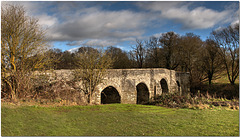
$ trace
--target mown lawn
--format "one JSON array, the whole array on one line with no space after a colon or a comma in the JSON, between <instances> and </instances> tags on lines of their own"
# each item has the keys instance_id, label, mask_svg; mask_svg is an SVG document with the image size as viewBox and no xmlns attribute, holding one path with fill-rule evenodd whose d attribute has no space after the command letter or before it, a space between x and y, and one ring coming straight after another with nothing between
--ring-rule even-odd
<instances>
[{"instance_id":1,"label":"mown lawn","mask_svg":"<svg viewBox=\"0 0 240 137\"><path fill-rule=\"evenodd\" d=\"M239 110L204 110L182 109L175 109L156 106L122 104L112 104L110 105L82 106L43 107L33 106L26 106L16 107L8 105L2 105L1 112L1 136L144 136L197 136L239 136Z\"/></svg>"}]
</instances>

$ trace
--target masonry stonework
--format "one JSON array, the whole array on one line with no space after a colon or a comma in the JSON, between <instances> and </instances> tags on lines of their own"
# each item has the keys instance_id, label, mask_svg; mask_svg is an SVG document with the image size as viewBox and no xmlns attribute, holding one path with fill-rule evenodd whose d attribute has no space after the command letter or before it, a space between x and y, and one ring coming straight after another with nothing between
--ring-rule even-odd
<instances>
[{"instance_id":1,"label":"masonry stonework","mask_svg":"<svg viewBox=\"0 0 240 137\"><path fill-rule=\"evenodd\" d=\"M189 73L177 72L173 70L170 70L162 68L149 68L145 69L108 69L105 76L104 77L103 83L99 84L96 89L96 92L93 94L91 102L97 104L101 104L101 92L106 88L110 86L115 88L118 92L121 98L121 103L126 104L136 104L137 102L137 85L141 83L146 85L147 88L149 93L149 99L155 96L156 95L160 95L162 94L162 90L163 84L162 86L160 82L162 79L166 80L167 86L169 92L173 92L176 91L184 94L185 93L189 91L190 84L189 83ZM72 70L55 70L56 74L64 79L68 80L73 78L71 71Z\"/></svg>"}]
</instances>

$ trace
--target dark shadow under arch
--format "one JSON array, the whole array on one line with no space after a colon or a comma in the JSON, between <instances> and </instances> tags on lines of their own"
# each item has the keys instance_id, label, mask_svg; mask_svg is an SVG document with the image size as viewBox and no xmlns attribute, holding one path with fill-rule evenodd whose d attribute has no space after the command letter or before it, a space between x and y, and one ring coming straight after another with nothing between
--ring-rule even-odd
<instances>
[{"instance_id":1,"label":"dark shadow under arch","mask_svg":"<svg viewBox=\"0 0 240 137\"><path fill-rule=\"evenodd\" d=\"M169 91L167 83L167 81L163 78L162 80L161 78L160 85L161 83L162 93L168 93Z\"/></svg>"},{"instance_id":2,"label":"dark shadow under arch","mask_svg":"<svg viewBox=\"0 0 240 137\"><path fill-rule=\"evenodd\" d=\"M106 104L117 103L121 103L121 97L116 89L116 88L113 87L113 86L109 86L105 88L101 93L101 104Z\"/></svg>"},{"instance_id":3,"label":"dark shadow under arch","mask_svg":"<svg viewBox=\"0 0 240 137\"><path fill-rule=\"evenodd\" d=\"M180 91L180 85L179 81L176 81L178 88L179 93Z\"/></svg>"},{"instance_id":4,"label":"dark shadow under arch","mask_svg":"<svg viewBox=\"0 0 240 137\"><path fill-rule=\"evenodd\" d=\"M149 91L146 85L147 84L141 83L140 83L136 86L137 90L137 104L143 104L148 102L149 100Z\"/></svg>"}]
</instances>

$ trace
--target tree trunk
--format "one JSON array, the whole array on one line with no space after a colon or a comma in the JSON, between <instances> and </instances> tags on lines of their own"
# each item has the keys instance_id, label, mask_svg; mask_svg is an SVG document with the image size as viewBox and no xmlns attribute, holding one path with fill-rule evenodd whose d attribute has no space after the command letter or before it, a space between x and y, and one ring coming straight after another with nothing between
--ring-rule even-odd
<instances>
[{"instance_id":1,"label":"tree trunk","mask_svg":"<svg viewBox=\"0 0 240 137\"><path fill-rule=\"evenodd\" d=\"M212 80L213 74L211 73L212 74L208 74L208 78L209 84L210 86L212 84Z\"/></svg>"},{"instance_id":2,"label":"tree trunk","mask_svg":"<svg viewBox=\"0 0 240 137\"><path fill-rule=\"evenodd\" d=\"M91 100L92 90L92 80L90 78L90 82L89 93L88 99L90 100L88 100L89 102L87 103L91 104Z\"/></svg>"},{"instance_id":3,"label":"tree trunk","mask_svg":"<svg viewBox=\"0 0 240 137\"><path fill-rule=\"evenodd\" d=\"M212 79L209 78L209 85L213 84L212 83Z\"/></svg>"},{"instance_id":4,"label":"tree trunk","mask_svg":"<svg viewBox=\"0 0 240 137\"><path fill-rule=\"evenodd\" d=\"M234 85L235 84L235 80L231 81L230 80L231 85Z\"/></svg>"}]
</instances>

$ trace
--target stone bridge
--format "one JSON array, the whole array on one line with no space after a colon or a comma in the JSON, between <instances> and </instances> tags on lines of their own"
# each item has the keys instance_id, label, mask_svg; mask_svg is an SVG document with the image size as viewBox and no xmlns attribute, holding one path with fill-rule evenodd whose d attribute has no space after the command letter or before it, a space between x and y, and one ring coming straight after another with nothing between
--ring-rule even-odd
<instances>
[{"instance_id":1,"label":"stone bridge","mask_svg":"<svg viewBox=\"0 0 240 137\"><path fill-rule=\"evenodd\" d=\"M138 104L146 102L153 97L157 95L161 95L163 93L172 92L176 91L181 93L181 94L189 91L190 84L189 83L189 73L177 72L173 70L170 70L162 68L151 68L147 69L108 69L106 74L104 78L104 82L98 85L95 92L92 97L91 102L97 104L117 103L132 104ZM64 78L65 77L69 77L70 73L70 70L56 70L57 73L65 74Z\"/></svg>"}]
</instances>

